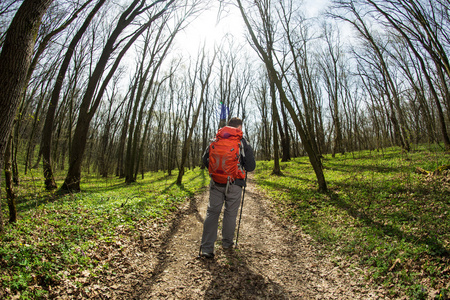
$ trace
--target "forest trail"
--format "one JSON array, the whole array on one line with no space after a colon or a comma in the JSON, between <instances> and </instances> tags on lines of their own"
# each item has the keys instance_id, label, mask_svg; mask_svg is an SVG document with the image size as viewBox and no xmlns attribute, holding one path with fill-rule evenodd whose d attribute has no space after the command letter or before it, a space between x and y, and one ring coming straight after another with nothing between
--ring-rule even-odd
<instances>
[{"instance_id":1,"label":"forest trail","mask_svg":"<svg viewBox=\"0 0 450 300\"><path fill-rule=\"evenodd\" d=\"M111 280L106 298L115 299L375 299L384 298L384 291L371 288L364 279L363 272L337 267L327 255L311 243L311 238L289 226L284 225L269 206L262 193L258 191L250 177L245 195L243 212L237 249L230 251L224 251L221 246L216 244L215 260L197 259L202 231L202 224L206 211L209 194L208 190L193 199L184 207L167 229L160 245L147 244L147 250L130 258L128 271ZM219 231L218 242L222 238Z\"/></svg>"}]
</instances>

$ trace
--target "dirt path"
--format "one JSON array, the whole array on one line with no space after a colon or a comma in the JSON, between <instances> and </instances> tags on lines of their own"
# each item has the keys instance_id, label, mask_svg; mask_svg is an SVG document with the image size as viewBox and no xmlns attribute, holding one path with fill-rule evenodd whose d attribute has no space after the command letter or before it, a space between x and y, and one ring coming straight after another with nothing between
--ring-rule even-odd
<instances>
[{"instance_id":1,"label":"dirt path","mask_svg":"<svg viewBox=\"0 0 450 300\"><path fill-rule=\"evenodd\" d=\"M112 278L108 291L104 291L102 298L131 299L373 299L384 298L382 290L374 290L367 286L363 278L362 272L336 267L326 255L321 255L322 251L315 247L308 236L294 231L291 226L284 225L268 206L267 202L250 179L246 191L238 245L237 249L229 253L216 246L215 260L197 259L202 230L202 224L208 201L208 191L189 202L173 220L179 220L168 226L161 244L152 244L152 240L142 236L145 246L142 252L124 256L129 257L127 262L122 264L126 270L117 278Z\"/></svg>"}]
</instances>

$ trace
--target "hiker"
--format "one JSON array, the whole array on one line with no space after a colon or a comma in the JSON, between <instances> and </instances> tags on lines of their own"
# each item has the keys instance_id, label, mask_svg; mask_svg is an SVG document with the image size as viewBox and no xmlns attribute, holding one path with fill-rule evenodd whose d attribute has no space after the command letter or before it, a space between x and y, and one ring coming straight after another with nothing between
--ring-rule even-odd
<instances>
[{"instance_id":1,"label":"hiker","mask_svg":"<svg viewBox=\"0 0 450 300\"><path fill-rule=\"evenodd\" d=\"M238 118L231 118L227 126L220 128L216 136L216 140L212 142L203 155L203 163L208 169L211 176L209 202L204 223L201 246L201 257L210 258L214 258L214 244L217 238L218 225L219 215L225 202L225 208L223 217L222 236L222 248L231 250L234 245L233 241L236 224L236 220L241 200L242 189L246 184L246 172L252 172L255 168L255 162L253 150L246 140L242 136L242 120ZM235 159L221 157L218 144L221 140L228 140L224 142L231 144L235 142L236 146L228 146L228 152L233 151L240 151L234 154ZM235 175L225 174L227 166L234 169ZM238 160L235 156L239 156Z\"/></svg>"}]
</instances>

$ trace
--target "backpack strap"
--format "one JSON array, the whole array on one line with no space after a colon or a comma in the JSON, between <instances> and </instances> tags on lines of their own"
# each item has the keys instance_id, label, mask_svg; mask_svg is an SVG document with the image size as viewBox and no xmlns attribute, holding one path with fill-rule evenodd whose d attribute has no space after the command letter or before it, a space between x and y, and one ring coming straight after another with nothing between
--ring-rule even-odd
<instances>
[{"instance_id":1,"label":"backpack strap","mask_svg":"<svg viewBox=\"0 0 450 300\"><path fill-rule=\"evenodd\" d=\"M245 158L244 143L244 142L246 143L248 142L244 139L246 138L242 138L240 144L240 155Z\"/></svg>"}]
</instances>

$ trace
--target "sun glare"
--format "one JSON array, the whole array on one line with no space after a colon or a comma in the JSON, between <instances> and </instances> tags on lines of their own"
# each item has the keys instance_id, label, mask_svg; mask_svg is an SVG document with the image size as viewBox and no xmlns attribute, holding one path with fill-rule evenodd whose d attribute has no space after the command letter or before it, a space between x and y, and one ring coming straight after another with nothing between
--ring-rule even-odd
<instances>
[{"instance_id":1,"label":"sun glare","mask_svg":"<svg viewBox=\"0 0 450 300\"><path fill-rule=\"evenodd\" d=\"M237 11L229 13L225 16L219 16L217 7L204 12L196 19L182 32L179 35L177 43L180 50L188 53L192 56L195 56L204 45L207 51L213 51L214 47L218 47L227 37L234 41L239 42L243 41L245 33L243 23Z\"/></svg>"}]
</instances>

